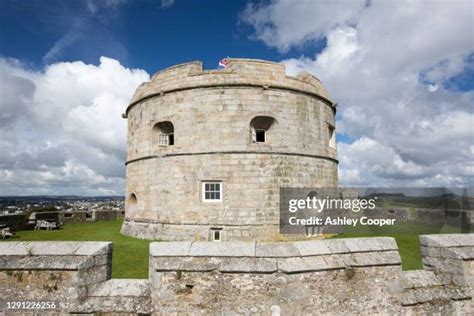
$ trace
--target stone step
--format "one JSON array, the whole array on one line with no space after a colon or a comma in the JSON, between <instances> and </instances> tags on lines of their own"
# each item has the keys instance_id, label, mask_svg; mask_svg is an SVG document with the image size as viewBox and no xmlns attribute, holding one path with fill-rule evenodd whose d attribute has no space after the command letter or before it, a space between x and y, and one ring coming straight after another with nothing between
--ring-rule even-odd
<instances>
[{"instance_id":1,"label":"stone step","mask_svg":"<svg viewBox=\"0 0 474 316\"><path fill-rule=\"evenodd\" d=\"M82 308L85 311L97 313L107 313L111 312L116 313L134 313L147 314L151 313L151 294L149 281L144 279L111 279L97 285L90 287L87 300L83 303Z\"/></svg>"}]
</instances>

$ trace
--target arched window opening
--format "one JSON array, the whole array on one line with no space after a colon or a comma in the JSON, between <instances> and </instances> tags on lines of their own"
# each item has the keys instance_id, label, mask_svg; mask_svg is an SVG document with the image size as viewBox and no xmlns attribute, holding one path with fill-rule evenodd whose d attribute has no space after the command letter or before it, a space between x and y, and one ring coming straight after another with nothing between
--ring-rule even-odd
<instances>
[{"instance_id":1,"label":"arched window opening","mask_svg":"<svg viewBox=\"0 0 474 316\"><path fill-rule=\"evenodd\" d=\"M328 143L329 147L334 148L335 150L336 146L336 138L335 127L331 125L328 124Z\"/></svg>"},{"instance_id":2,"label":"arched window opening","mask_svg":"<svg viewBox=\"0 0 474 316\"><path fill-rule=\"evenodd\" d=\"M129 205L136 205L137 203L137 197L135 193L131 193L129 196L128 201Z\"/></svg>"},{"instance_id":3,"label":"arched window opening","mask_svg":"<svg viewBox=\"0 0 474 316\"><path fill-rule=\"evenodd\" d=\"M163 121L155 124L153 128L153 132L155 141L159 146L170 146L174 145L174 125L169 121Z\"/></svg>"},{"instance_id":4,"label":"arched window opening","mask_svg":"<svg viewBox=\"0 0 474 316\"><path fill-rule=\"evenodd\" d=\"M257 116L252 119L250 123L251 131L251 139L253 143L264 143L268 142L268 132L276 120L272 117L266 116Z\"/></svg>"}]
</instances>

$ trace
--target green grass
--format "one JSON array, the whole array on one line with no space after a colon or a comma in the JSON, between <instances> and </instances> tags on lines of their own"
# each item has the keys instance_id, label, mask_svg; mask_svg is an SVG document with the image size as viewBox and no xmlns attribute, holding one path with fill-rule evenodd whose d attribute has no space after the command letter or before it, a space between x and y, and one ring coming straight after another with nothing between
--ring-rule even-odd
<instances>
[{"instance_id":1,"label":"green grass","mask_svg":"<svg viewBox=\"0 0 474 316\"><path fill-rule=\"evenodd\" d=\"M7 240L14 241L109 241L113 242L113 251L112 274L112 278L148 278L149 245L150 241L142 240L125 236L119 233L122 223L121 219L114 221L103 221L87 223L73 224L66 224L61 229L49 231L44 230L38 231L20 231L16 232L14 237Z\"/></svg>"},{"instance_id":2,"label":"green grass","mask_svg":"<svg viewBox=\"0 0 474 316\"><path fill-rule=\"evenodd\" d=\"M48 231L44 230L38 231L22 231L16 232L15 237L8 240L12 241L110 241L114 243L112 270L112 278L148 278L149 243L151 242L121 235L120 230L122 223L121 219L116 221L106 221L77 224L69 224L65 225L59 230ZM386 229L382 230L370 229L365 226L358 226L357 230L353 230L333 237L334 238L368 237L381 236L386 236L395 238L398 245L400 254L402 261L402 268L405 270L421 269L421 260L419 244L419 234L450 233L460 232L455 228L434 226L430 227L406 224L403 226L398 226L393 230Z\"/></svg>"}]
</instances>

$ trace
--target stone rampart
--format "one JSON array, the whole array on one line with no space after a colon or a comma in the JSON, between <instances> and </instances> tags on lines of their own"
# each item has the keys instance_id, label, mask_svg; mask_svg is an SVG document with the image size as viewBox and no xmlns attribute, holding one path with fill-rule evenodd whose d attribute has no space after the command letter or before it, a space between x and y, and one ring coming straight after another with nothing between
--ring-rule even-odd
<instances>
[{"instance_id":1,"label":"stone rampart","mask_svg":"<svg viewBox=\"0 0 474 316\"><path fill-rule=\"evenodd\" d=\"M0 215L0 224L8 226L13 231L32 229L34 225L28 225L26 215L24 214L14 214L9 215Z\"/></svg>"},{"instance_id":2,"label":"stone rampart","mask_svg":"<svg viewBox=\"0 0 474 316\"><path fill-rule=\"evenodd\" d=\"M134 105L148 98L166 93L190 89L216 87L246 86L250 87L254 86L259 88L292 90L298 92L315 96L326 102L329 106L334 106L326 90L320 81L309 73L303 72L296 77L286 75L285 66L282 64L263 60L231 58L225 69L211 70L204 70L202 62L197 61L176 65L160 71L154 74L149 82L144 83L139 86L132 99L130 105L127 109L127 113Z\"/></svg>"},{"instance_id":3,"label":"stone rampart","mask_svg":"<svg viewBox=\"0 0 474 316\"><path fill-rule=\"evenodd\" d=\"M154 242L150 246L149 280L126 280L110 279L112 243L103 242L0 242L0 292L4 300L48 300L60 302L58 313L135 313L161 315L174 314L201 314L206 315L239 314L309 315L330 314L470 314L474 312L473 296L474 256L474 234L420 236L424 270L402 271L398 248L393 238L359 238L288 242L224 242L220 243L200 242Z\"/></svg>"},{"instance_id":4,"label":"stone rampart","mask_svg":"<svg viewBox=\"0 0 474 316\"><path fill-rule=\"evenodd\" d=\"M116 211L118 210L94 210L92 216L92 220L97 221L108 221L112 220L123 219L124 217L124 210Z\"/></svg>"}]
</instances>

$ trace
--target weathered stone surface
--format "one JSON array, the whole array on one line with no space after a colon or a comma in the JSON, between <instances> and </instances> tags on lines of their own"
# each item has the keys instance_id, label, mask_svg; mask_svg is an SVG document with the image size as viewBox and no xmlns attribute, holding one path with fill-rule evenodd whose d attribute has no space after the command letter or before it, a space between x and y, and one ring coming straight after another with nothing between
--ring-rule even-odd
<instances>
[{"instance_id":1,"label":"weathered stone surface","mask_svg":"<svg viewBox=\"0 0 474 316\"><path fill-rule=\"evenodd\" d=\"M199 242L193 242L190 247L189 256L206 256L229 257L246 257L255 256L255 242L229 242L221 243Z\"/></svg>"},{"instance_id":2,"label":"weathered stone surface","mask_svg":"<svg viewBox=\"0 0 474 316\"><path fill-rule=\"evenodd\" d=\"M29 242L4 242L0 243L0 255L3 256L24 256L29 255L29 251L27 247L28 243Z\"/></svg>"},{"instance_id":3,"label":"weathered stone surface","mask_svg":"<svg viewBox=\"0 0 474 316\"><path fill-rule=\"evenodd\" d=\"M412 271L402 271L400 281L404 288L408 289L420 287L439 286L447 284L437 277L432 271L418 270Z\"/></svg>"},{"instance_id":4,"label":"weathered stone surface","mask_svg":"<svg viewBox=\"0 0 474 316\"><path fill-rule=\"evenodd\" d=\"M326 240L324 241L326 246L329 248L332 253L349 253L350 251L343 239L329 239L331 240Z\"/></svg>"},{"instance_id":5,"label":"weathered stone surface","mask_svg":"<svg viewBox=\"0 0 474 316\"><path fill-rule=\"evenodd\" d=\"M186 256L189 254L189 250L192 242L188 241L181 242L160 242L150 243L150 256Z\"/></svg>"},{"instance_id":6,"label":"weathered stone surface","mask_svg":"<svg viewBox=\"0 0 474 316\"><path fill-rule=\"evenodd\" d=\"M371 252L351 253L351 258L353 259L352 266L372 266L395 265L401 265L401 259L399 255L398 251L388 251L386 252Z\"/></svg>"},{"instance_id":7,"label":"weathered stone surface","mask_svg":"<svg viewBox=\"0 0 474 316\"><path fill-rule=\"evenodd\" d=\"M154 271L170 271L174 270L179 271L210 271L219 270L222 262L222 257L160 257L154 258L153 267Z\"/></svg>"},{"instance_id":8,"label":"weathered stone surface","mask_svg":"<svg viewBox=\"0 0 474 316\"><path fill-rule=\"evenodd\" d=\"M151 312L151 291L149 282L146 280L124 279L112 279L99 284L90 288L87 300L81 304L80 309L81 313L88 312L95 312L100 311L102 315L104 313L123 314L127 313L134 314L138 313L147 314Z\"/></svg>"},{"instance_id":9,"label":"weathered stone surface","mask_svg":"<svg viewBox=\"0 0 474 316\"><path fill-rule=\"evenodd\" d=\"M89 257L79 256L42 256L38 255L36 256L22 256L0 257L0 269L7 270L7 269L30 270L36 269L40 270L44 269L53 270L71 270L86 269L94 266L95 264L94 259Z\"/></svg>"},{"instance_id":10,"label":"weathered stone surface","mask_svg":"<svg viewBox=\"0 0 474 316\"><path fill-rule=\"evenodd\" d=\"M65 241L61 242L55 241L43 241L39 242L16 242L0 243L0 255L14 255L18 256L29 255L33 256L37 255L54 256L82 256L106 254L112 251L112 243L108 242L73 242Z\"/></svg>"},{"instance_id":11,"label":"weathered stone surface","mask_svg":"<svg viewBox=\"0 0 474 316\"><path fill-rule=\"evenodd\" d=\"M278 258L278 269L285 273L290 273L316 271L321 271L328 270L328 265L322 257L314 256L316 257L305 257L283 258Z\"/></svg>"},{"instance_id":12,"label":"weathered stone surface","mask_svg":"<svg viewBox=\"0 0 474 316\"><path fill-rule=\"evenodd\" d=\"M232 272L237 273L252 273L272 273L278 270L277 264L277 260L273 258L223 258L220 268L220 271L224 273L228 273Z\"/></svg>"},{"instance_id":13,"label":"weathered stone surface","mask_svg":"<svg viewBox=\"0 0 474 316\"><path fill-rule=\"evenodd\" d=\"M268 242L270 243L257 242L256 245L255 255L258 257L292 257L301 255L299 249L293 243L277 242Z\"/></svg>"},{"instance_id":14,"label":"weathered stone surface","mask_svg":"<svg viewBox=\"0 0 474 316\"><path fill-rule=\"evenodd\" d=\"M39 269L64 270L71 270L86 269L98 265L104 265L108 264L112 250L112 243L108 242L52 242L6 242L0 243L0 269L22 270Z\"/></svg>"},{"instance_id":15,"label":"weathered stone surface","mask_svg":"<svg viewBox=\"0 0 474 316\"><path fill-rule=\"evenodd\" d=\"M344 243L350 252L360 252L371 251L392 250L398 250L398 247L396 243L394 238L384 237L372 237L370 238L352 238L344 239Z\"/></svg>"},{"instance_id":16,"label":"weathered stone surface","mask_svg":"<svg viewBox=\"0 0 474 316\"><path fill-rule=\"evenodd\" d=\"M148 280L132 279L111 279L91 287L89 292L89 296L103 297L108 296L123 296L127 297L148 296L150 295L150 286Z\"/></svg>"},{"instance_id":17,"label":"weathered stone surface","mask_svg":"<svg viewBox=\"0 0 474 316\"><path fill-rule=\"evenodd\" d=\"M420 244L424 246L441 247L455 247L464 246L462 247L470 246L474 247L474 234L446 234L442 235L424 235L420 236Z\"/></svg>"},{"instance_id":18,"label":"weathered stone surface","mask_svg":"<svg viewBox=\"0 0 474 316\"><path fill-rule=\"evenodd\" d=\"M439 246L424 246L423 263L432 270L401 271L399 253L393 249L392 239L351 239L276 243L272 242L210 243L155 243L150 246L150 280L111 280L111 253L100 250L91 243L93 251L85 249L80 253L92 253L78 256L78 249L87 248L88 243L74 247L70 245L50 247L44 251L56 255L42 255L38 244L11 243L8 247L0 244L10 255L0 255L0 291L3 299L10 299L59 301L59 308L54 311L45 311L45 315L74 313L117 314L269 314L273 309L289 315L353 314L365 315L380 314L473 314L474 260L457 256L445 256L445 252L471 249L469 238L465 238L467 245L458 240L458 246ZM25 254L25 249L36 249L37 255ZM107 244L102 246L111 251L111 247ZM360 243L367 240L367 246Z\"/></svg>"},{"instance_id":19,"label":"weathered stone surface","mask_svg":"<svg viewBox=\"0 0 474 316\"><path fill-rule=\"evenodd\" d=\"M301 241L293 242L293 244L298 250L301 256L310 256L319 255L330 254L332 253L328 246L327 246L326 242L321 240L322 241Z\"/></svg>"}]
</instances>

